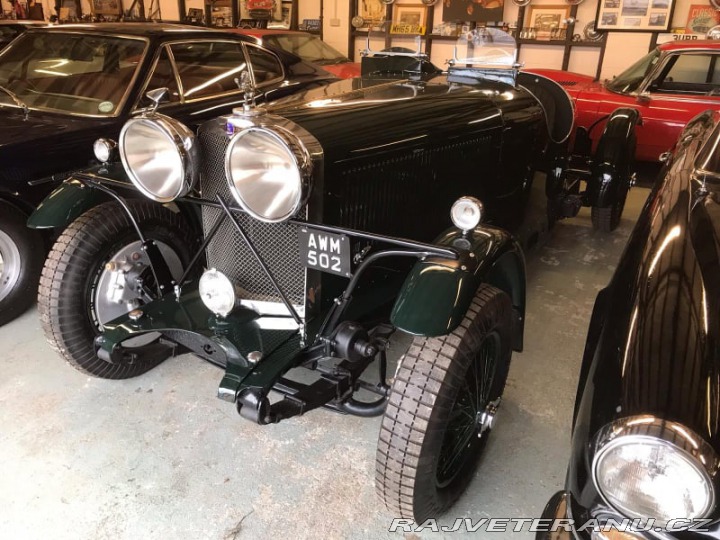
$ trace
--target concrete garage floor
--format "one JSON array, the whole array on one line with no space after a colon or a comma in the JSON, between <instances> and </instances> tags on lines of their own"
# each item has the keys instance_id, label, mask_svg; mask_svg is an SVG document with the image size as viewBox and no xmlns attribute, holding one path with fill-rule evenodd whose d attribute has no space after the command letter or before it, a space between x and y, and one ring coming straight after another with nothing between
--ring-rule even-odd
<instances>
[{"instance_id":1,"label":"concrete garage floor","mask_svg":"<svg viewBox=\"0 0 720 540\"><path fill-rule=\"evenodd\" d=\"M221 371L189 355L170 360L140 378L120 382L88 378L63 363L45 344L36 313L32 311L0 330L2 378L0 385L0 538L5 539L141 539L168 538L217 540L295 538L331 539L440 538L444 535L387 533L392 517L377 502L373 484L375 449L380 420L343 416L322 410L272 426L260 427L240 419L232 406L215 398ZM606 285L649 190L638 187L631 192L621 227L609 236L592 231L587 209L577 218L559 223L550 238L528 258L529 270L526 352L515 355L498 421L483 462L467 493L440 523L449 525L455 517L538 518L549 496L563 485L569 447L569 430L578 372L591 310L597 291ZM492 538L532 538L531 533L483 533ZM403 350L398 344L393 351L396 358Z\"/></svg>"}]
</instances>

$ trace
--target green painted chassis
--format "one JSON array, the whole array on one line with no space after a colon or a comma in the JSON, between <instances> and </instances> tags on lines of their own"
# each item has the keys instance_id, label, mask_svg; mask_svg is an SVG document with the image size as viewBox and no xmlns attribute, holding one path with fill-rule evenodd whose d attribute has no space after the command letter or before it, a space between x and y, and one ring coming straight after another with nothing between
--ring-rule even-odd
<instances>
[{"instance_id":1,"label":"green painted chassis","mask_svg":"<svg viewBox=\"0 0 720 540\"><path fill-rule=\"evenodd\" d=\"M446 335L459 325L481 283L489 283L505 291L512 300L515 315L514 348L521 351L525 308L525 264L521 247L511 234L502 229L482 224L467 234L456 228L447 229L430 244L293 220L295 224L369 240L382 247L371 251L357 267L346 288L313 324L287 329L292 318L263 316L248 307L239 306L226 318L215 317L203 304L197 290L197 280L166 284L164 291L172 291L143 306L141 317L123 316L107 324L95 343L98 356L106 362L136 362L153 355L165 358L189 351L225 369L218 393L219 398L236 403L242 416L262 424L276 422L328 404L342 409L361 385L360 375L378 356L384 365L384 344L395 328L420 336ZM377 355L359 359L338 358L332 341L336 330L352 313L353 293L358 279L380 259L399 257L416 259L403 284L391 292L397 295L385 322L367 329L371 340L376 346ZM29 226L37 228L62 227L102 200L138 195L132 186L121 180L121 170L111 166L71 177L47 199L30 219ZM203 203L226 208L224 220L243 210L225 204L189 196L172 203L181 211L193 216ZM320 378L309 384L300 384L283 377L290 369L304 367L320 372ZM128 340L148 334L160 335L152 343L135 347L127 345ZM388 389L380 385L374 389L381 397L376 406L364 409L380 412ZM374 297L360 299L366 303L386 301L389 295L380 292ZM271 389L280 392L285 398L271 404L268 398ZM252 351L261 352L262 359L255 363L248 358ZM163 266L165 261L150 258L153 266ZM157 275L166 275L162 269L154 269ZM196 266L202 259L202 253L197 253Z\"/></svg>"}]
</instances>

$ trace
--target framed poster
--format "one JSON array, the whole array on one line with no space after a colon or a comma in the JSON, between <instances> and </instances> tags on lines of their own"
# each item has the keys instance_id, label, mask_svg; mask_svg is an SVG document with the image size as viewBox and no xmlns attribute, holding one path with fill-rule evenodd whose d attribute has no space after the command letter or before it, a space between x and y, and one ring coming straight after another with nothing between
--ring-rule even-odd
<instances>
[{"instance_id":1,"label":"framed poster","mask_svg":"<svg viewBox=\"0 0 720 540\"><path fill-rule=\"evenodd\" d=\"M96 15L120 15L122 8L122 6L119 0L92 0L91 7L92 5L92 13Z\"/></svg>"},{"instance_id":2,"label":"framed poster","mask_svg":"<svg viewBox=\"0 0 720 540\"><path fill-rule=\"evenodd\" d=\"M282 4L280 0L239 0L240 10L240 19L247 19L266 20L270 23L280 23L283 21Z\"/></svg>"},{"instance_id":3,"label":"framed poster","mask_svg":"<svg viewBox=\"0 0 720 540\"><path fill-rule=\"evenodd\" d=\"M443 0L442 20L445 22L463 22L467 21L478 22L498 22L503 20L503 14L504 0Z\"/></svg>"},{"instance_id":4,"label":"framed poster","mask_svg":"<svg viewBox=\"0 0 720 540\"><path fill-rule=\"evenodd\" d=\"M380 26L385 19L386 13L386 4L381 0L357 0L357 19L352 22L355 29L361 29L359 30ZM361 24L356 27L356 22Z\"/></svg>"},{"instance_id":5,"label":"framed poster","mask_svg":"<svg viewBox=\"0 0 720 540\"><path fill-rule=\"evenodd\" d=\"M599 0L596 22L596 29L602 31L612 30L617 31L645 31L660 32L668 30L671 22L673 6L673 0Z\"/></svg>"},{"instance_id":6,"label":"framed poster","mask_svg":"<svg viewBox=\"0 0 720 540\"><path fill-rule=\"evenodd\" d=\"M393 11L393 19L390 33L395 34L425 34L427 17L427 7L422 4L395 4Z\"/></svg>"},{"instance_id":7,"label":"framed poster","mask_svg":"<svg viewBox=\"0 0 720 540\"><path fill-rule=\"evenodd\" d=\"M557 34L558 30L562 29L566 27L566 21L570 14L571 5L567 4L562 5L530 5L529 22L527 26L535 30L536 39L550 39L550 37Z\"/></svg>"},{"instance_id":8,"label":"framed poster","mask_svg":"<svg viewBox=\"0 0 720 540\"><path fill-rule=\"evenodd\" d=\"M705 34L714 26L720 24L720 12L708 4L694 4L690 6L685 31L690 34Z\"/></svg>"}]
</instances>

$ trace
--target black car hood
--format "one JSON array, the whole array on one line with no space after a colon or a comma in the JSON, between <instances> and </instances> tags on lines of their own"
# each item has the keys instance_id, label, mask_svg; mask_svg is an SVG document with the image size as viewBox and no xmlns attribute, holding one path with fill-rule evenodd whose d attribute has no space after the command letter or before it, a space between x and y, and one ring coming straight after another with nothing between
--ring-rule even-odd
<instances>
[{"instance_id":1,"label":"black car hood","mask_svg":"<svg viewBox=\"0 0 720 540\"><path fill-rule=\"evenodd\" d=\"M43 139L66 136L67 134L85 131L96 130L101 126L114 123L116 119L97 118L48 113L40 111L31 110L26 121L21 109L16 107L2 106L0 110L0 153L4 153L8 149L31 143L35 145Z\"/></svg>"},{"instance_id":2,"label":"black car hood","mask_svg":"<svg viewBox=\"0 0 720 540\"><path fill-rule=\"evenodd\" d=\"M269 108L270 112L291 120L310 132L321 143L327 159L334 160L375 155L383 144L397 149L399 141L418 140L417 133L424 133L428 136L444 137L448 133L474 126L479 131L502 125L500 96L512 94L512 99L517 107L527 106L527 101L537 102L525 91L490 81L469 85L448 83L446 76L438 76L426 81L395 80L358 78L343 80L274 102ZM438 122L436 118L444 118L446 122Z\"/></svg>"}]
</instances>

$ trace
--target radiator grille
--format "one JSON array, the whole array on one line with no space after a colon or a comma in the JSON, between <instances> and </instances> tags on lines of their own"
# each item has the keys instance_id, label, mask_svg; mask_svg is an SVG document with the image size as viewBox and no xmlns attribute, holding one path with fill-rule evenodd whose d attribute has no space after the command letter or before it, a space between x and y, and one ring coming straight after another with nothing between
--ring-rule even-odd
<instances>
[{"instance_id":1,"label":"radiator grille","mask_svg":"<svg viewBox=\"0 0 720 540\"><path fill-rule=\"evenodd\" d=\"M270 224L259 221L244 213L235 213L236 218L264 260L283 291L294 305L304 305L305 291L305 269L300 261L297 227L286 223ZM207 266L218 270L225 274L245 291L245 299L278 302L280 298L251 251L230 221L226 219L207 248ZM225 178L224 165L224 156L228 140L222 132L208 131L201 134L200 143L204 158L201 173L201 187L204 197L213 201L219 193L228 202L234 202ZM223 211L212 207L202 206L203 231L207 234Z\"/></svg>"}]
</instances>

